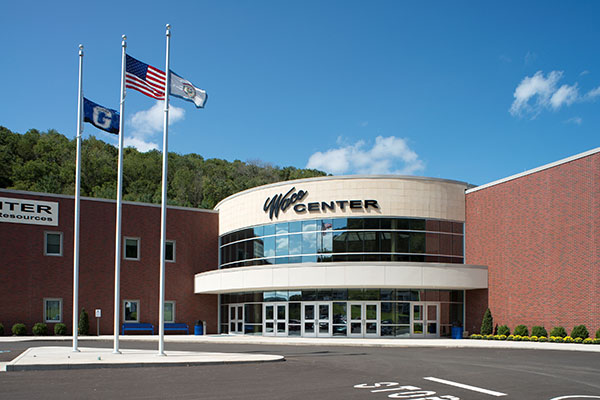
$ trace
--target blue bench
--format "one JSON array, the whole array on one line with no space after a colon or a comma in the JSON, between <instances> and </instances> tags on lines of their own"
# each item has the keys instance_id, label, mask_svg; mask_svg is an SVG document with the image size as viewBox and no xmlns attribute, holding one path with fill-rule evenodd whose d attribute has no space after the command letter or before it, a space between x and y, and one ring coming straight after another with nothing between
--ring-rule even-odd
<instances>
[{"instance_id":1,"label":"blue bench","mask_svg":"<svg viewBox=\"0 0 600 400\"><path fill-rule=\"evenodd\" d=\"M122 334L124 335L126 331L151 331L153 336L154 334L154 327L152 324L148 323L123 323L122 328Z\"/></svg>"},{"instance_id":2,"label":"blue bench","mask_svg":"<svg viewBox=\"0 0 600 400\"><path fill-rule=\"evenodd\" d=\"M186 334L189 334L189 328L187 324L183 323L166 323L165 322L164 327L165 332L170 331L185 331Z\"/></svg>"}]
</instances>

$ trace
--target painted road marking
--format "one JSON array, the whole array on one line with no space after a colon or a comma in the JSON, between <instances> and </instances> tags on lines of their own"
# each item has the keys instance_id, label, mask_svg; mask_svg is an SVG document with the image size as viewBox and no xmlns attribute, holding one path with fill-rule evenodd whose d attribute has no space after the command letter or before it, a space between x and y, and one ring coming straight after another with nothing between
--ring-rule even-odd
<instances>
[{"instance_id":1,"label":"painted road marking","mask_svg":"<svg viewBox=\"0 0 600 400\"><path fill-rule=\"evenodd\" d=\"M570 395L566 396L556 397L552 399L550 400L576 399L587 398L589 398L600 399L600 396L588 395Z\"/></svg>"},{"instance_id":2,"label":"painted road marking","mask_svg":"<svg viewBox=\"0 0 600 400\"><path fill-rule=\"evenodd\" d=\"M424 377L423 379L444 384L461 388L482 393L498 397L508 395L505 393L499 392L486 389L473 386L455 382L441 379L433 377Z\"/></svg>"}]
</instances>

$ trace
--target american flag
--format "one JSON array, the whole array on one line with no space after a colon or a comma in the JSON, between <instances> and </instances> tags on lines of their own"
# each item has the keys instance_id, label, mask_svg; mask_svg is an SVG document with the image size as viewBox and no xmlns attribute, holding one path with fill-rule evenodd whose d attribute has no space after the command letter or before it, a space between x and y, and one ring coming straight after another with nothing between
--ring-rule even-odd
<instances>
[{"instance_id":1,"label":"american flag","mask_svg":"<svg viewBox=\"0 0 600 400\"><path fill-rule=\"evenodd\" d=\"M154 67L144 63L126 54L126 87L134 89L150 97L160 100L164 100L165 96L165 82L166 74L162 71Z\"/></svg>"}]
</instances>

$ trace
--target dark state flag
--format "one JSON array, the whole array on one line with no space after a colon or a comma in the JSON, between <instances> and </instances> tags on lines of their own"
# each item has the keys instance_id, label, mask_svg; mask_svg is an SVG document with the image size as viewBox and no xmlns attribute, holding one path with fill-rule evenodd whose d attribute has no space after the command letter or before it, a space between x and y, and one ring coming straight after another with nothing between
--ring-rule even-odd
<instances>
[{"instance_id":1,"label":"dark state flag","mask_svg":"<svg viewBox=\"0 0 600 400\"><path fill-rule=\"evenodd\" d=\"M117 111L103 107L85 98L84 99L84 121L92 124L99 129L115 134L119 134L119 114Z\"/></svg>"}]
</instances>

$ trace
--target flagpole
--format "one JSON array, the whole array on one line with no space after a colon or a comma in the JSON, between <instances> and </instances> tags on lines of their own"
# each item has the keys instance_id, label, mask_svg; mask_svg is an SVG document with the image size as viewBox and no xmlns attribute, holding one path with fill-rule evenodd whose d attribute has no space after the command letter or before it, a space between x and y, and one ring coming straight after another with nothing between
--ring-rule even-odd
<instances>
[{"instance_id":1,"label":"flagpole","mask_svg":"<svg viewBox=\"0 0 600 400\"><path fill-rule=\"evenodd\" d=\"M81 164L81 150L82 124L82 120L81 115L83 94L82 86L83 64L83 45L79 44L79 71L78 94L77 126L76 145L76 171L74 217L74 238L73 269L74 269L73 278L73 352L79 352L78 347L78 303L79 269L79 238L80 216L80 186Z\"/></svg>"},{"instance_id":2,"label":"flagpole","mask_svg":"<svg viewBox=\"0 0 600 400\"><path fill-rule=\"evenodd\" d=\"M120 311L120 290L121 234L122 195L123 159L124 123L125 78L126 64L126 36L122 34L122 61L121 82L119 127L118 168L117 196L116 205L116 223L115 246L115 283L114 306L114 346L113 353L120 354L119 345Z\"/></svg>"},{"instance_id":3,"label":"flagpole","mask_svg":"<svg viewBox=\"0 0 600 400\"><path fill-rule=\"evenodd\" d=\"M165 253L166 231L166 215L167 193L168 154L168 125L169 103L170 71L170 30L171 26L167 23L166 28L166 60L165 75L166 73L165 86L164 117L163 146L162 184L161 221L161 234L160 257L160 283L159 306L159 343L158 356L165 356L164 349L164 311L165 289Z\"/></svg>"}]
</instances>

